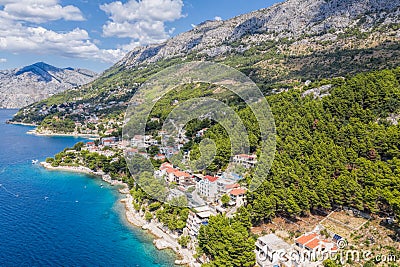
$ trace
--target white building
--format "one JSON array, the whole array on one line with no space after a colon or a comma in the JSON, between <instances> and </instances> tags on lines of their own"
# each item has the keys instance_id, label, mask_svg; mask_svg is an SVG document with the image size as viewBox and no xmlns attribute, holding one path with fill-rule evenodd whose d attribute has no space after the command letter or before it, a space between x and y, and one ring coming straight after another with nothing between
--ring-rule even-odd
<instances>
[{"instance_id":1,"label":"white building","mask_svg":"<svg viewBox=\"0 0 400 267\"><path fill-rule=\"evenodd\" d=\"M208 176L204 176L200 181L196 182L196 187L197 191L199 194L208 198L215 199L218 193L218 185L217 180L218 182L218 177L212 176L206 175Z\"/></svg>"},{"instance_id":2,"label":"white building","mask_svg":"<svg viewBox=\"0 0 400 267\"><path fill-rule=\"evenodd\" d=\"M239 186L241 185L237 183L227 179L219 178L217 181L217 187L218 193L222 195L228 193L230 190L241 187Z\"/></svg>"},{"instance_id":3,"label":"white building","mask_svg":"<svg viewBox=\"0 0 400 267\"><path fill-rule=\"evenodd\" d=\"M229 204L231 205L242 206L245 204L245 195L247 191L246 189L242 188L234 188L236 189L232 189L229 193L229 197L230 195L231 200Z\"/></svg>"},{"instance_id":4,"label":"white building","mask_svg":"<svg viewBox=\"0 0 400 267\"><path fill-rule=\"evenodd\" d=\"M257 156L255 155L239 154L241 155L235 155L233 159L233 162L239 164L240 164L246 168L251 168L255 166L257 162Z\"/></svg>"},{"instance_id":5,"label":"white building","mask_svg":"<svg viewBox=\"0 0 400 267\"><path fill-rule=\"evenodd\" d=\"M290 259L290 255L293 250L291 246L283 240L274 234L270 234L258 238L256 242L256 256L257 264L262 267L282 266L289 267L294 266Z\"/></svg>"},{"instance_id":6,"label":"white building","mask_svg":"<svg viewBox=\"0 0 400 267\"><path fill-rule=\"evenodd\" d=\"M198 234L200 229L201 225L206 225L208 224L208 220L211 215L215 215L215 214L211 212L210 208L207 206L204 206L200 207L194 208L194 211L189 211L189 213L186 226L188 230L189 235L193 237L197 237Z\"/></svg>"},{"instance_id":7,"label":"white building","mask_svg":"<svg viewBox=\"0 0 400 267\"><path fill-rule=\"evenodd\" d=\"M131 146L135 148L145 148L146 146L145 141L145 137L141 135L135 135L131 140Z\"/></svg>"},{"instance_id":8,"label":"white building","mask_svg":"<svg viewBox=\"0 0 400 267\"><path fill-rule=\"evenodd\" d=\"M298 249L298 250L312 252L315 256L319 253L329 252L330 253L335 253L339 250L338 249L337 245L333 242L328 240L322 236L320 234L311 232L312 233L307 233L301 236L295 240L295 244Z\"/></svg>"}]
</instances>

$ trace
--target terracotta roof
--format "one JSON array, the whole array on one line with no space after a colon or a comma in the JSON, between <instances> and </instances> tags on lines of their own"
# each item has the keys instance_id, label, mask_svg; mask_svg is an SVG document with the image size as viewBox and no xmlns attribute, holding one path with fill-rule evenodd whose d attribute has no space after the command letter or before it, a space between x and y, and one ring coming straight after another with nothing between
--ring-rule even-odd
<instances>
[{"instance_id":1,"label":"terracotta roof","mask_svg":"<svg viewBox=\"0 0 400 267\"><path fill-rule=\"evenodd\" d=\"M232 184L230 184L225 186L226 189L231 189L240 187L240 184L236 183Z\"/></svg>"},{"instance_id":2,"label":"terracotta roof","mask_svg":"<svg viewBox=\"0 0 400 267\"><path fill-rule=\"evenodd\" d=\"M214 181L218 180L218 177L206 175L204 178L205 178L211 182L216 182Z\"/></svg>"},{"instance_id":3,"label":"terracotta roof","mask_svg":"<svg viewBox=\"0 0 400 267\"><path fill-rule=\"evenodd\" d=\"M190 174L189 174L185 172L179 171L175 171L174 174L175 176L180 177L190 177Z\"/></svg>"},{"instance_id":4,"label":"terracotta roof","mask_svg":"<svg viewBox=\"0 0 400 267\"><path fill-rule=\"evenodd\" d=\"M317 238L315 238L305 244L305 246L313 250L317 247L319 246L320 242L321 241Z\"/></svg>"},{"instance_id":5,"label":"terracotta roof","mask_svg":"<svg viewBox=\"0 0 400 267\"><path fill-rule=\"evenodd\" d=\"M232 190L231 189L230 194L236 196L240 195L245 194L247 190L245 189L239 188L237 188Z\"/></svg>"},{"instance_id":6,"label":"terracotta roof","mask_svg":"<svg viewBox=\"0 0 400 267\"><path fill-rule=\"evenodd\" d=\"M304 245L312 240L317 237L317 234L315 233L311 234L306 235L308 234L306 234L302 236L297 239L296 240L297 243Z\"/></svg>"},{"instance_id":7,"label":"terracotta roof","mask_svg":"<svg viewBox=\"0 0 400 267\"><path fill-rule=\"evenodd\" d=\"M161 163L160 170L168 169L169 168L173 168L173 165L167 162L166 162L162 164Z\"/></svg>"},{"instance_id":8,"label":"terracotta roof","mask_svg":"<svg viewBox=\"0 0 400 267\"><path fill-rule=\"evenodd\" d=\"M174 173L178 171L179 170L177 170L173 168L167 168L166 171L168 173Z\"/></svg>"}]
</instances>

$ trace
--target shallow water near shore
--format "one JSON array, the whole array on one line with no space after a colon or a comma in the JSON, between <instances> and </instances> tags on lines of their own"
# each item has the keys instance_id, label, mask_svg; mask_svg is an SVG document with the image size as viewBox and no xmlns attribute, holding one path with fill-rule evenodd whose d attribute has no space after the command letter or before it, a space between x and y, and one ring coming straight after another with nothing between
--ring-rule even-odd
<instances>
[{"instance_id":1,"label":"shallow water near shore","mask_svg":"<svg viewBox=\"0 0 400 267\"><path fill-rule=\"evenodd\" d=\"M151 236L141 230L129 225L124 217L124 205L118 201L121 197L117 190L99 179L81 174L64 172L48 171L38 165L32 165L31 160L36 159L42 161L69 146L84 139L68 137L41 137L25 134L33 127L4 124L17 110L0 110L0 131L1 135L0 150L0 266L163 266L174 266L175 255L169 251L158 251L153 245ZM103 183L104 187L99 186Z\"/></svg>"}]
</instances>

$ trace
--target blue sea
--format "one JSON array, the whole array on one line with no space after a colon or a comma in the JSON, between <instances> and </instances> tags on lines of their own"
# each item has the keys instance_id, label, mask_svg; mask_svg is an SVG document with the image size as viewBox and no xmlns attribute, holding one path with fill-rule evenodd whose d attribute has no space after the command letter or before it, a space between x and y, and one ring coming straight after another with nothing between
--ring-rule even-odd
<instances>
[{"instance_id":1,"label":"blue sea","mask_svg":"<svg viewBox=\"0 0 400 267\"><path fill-rule=\"evenodd\" d=\"M41 137L25 134L33 127L4 124L6 120L12 117L16 110L0 110L0 266L159 266L173 266L175 258L171 251L159 251L153 246L151 236L141 230L130 226L124 216L124 207L119 201L120 196L116 188L107 185L102 188L100 179L78 174L62 172L48 171L37 165L32 165L32 159L42 161L69 146L70 147L83 139L63 137Z\"/></svg>"}]
</instances>

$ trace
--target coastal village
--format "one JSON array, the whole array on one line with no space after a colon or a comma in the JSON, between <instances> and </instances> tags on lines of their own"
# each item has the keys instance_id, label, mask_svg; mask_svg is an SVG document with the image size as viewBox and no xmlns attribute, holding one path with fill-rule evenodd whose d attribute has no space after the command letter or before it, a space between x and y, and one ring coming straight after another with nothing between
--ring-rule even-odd
<instances>
[{"instance_id":1,"label":"coastal village","mask_svg":"<svg viewBox=\"0 0 400 267\"><path fill-rule=\"evenodd\" d=\"M334 0L232 1L145 0L71 1L8 0L1 3L2 35L0 64L11 69L0 71L0 107L6 109L0 116L10 124L22 124L30 127L0 124L4 136L0 172L1 221L0 266L166 266L211 267L399 267L400 261L400 0ZM21 68L17 65L38 59L72 66L60 68L40 62ZM33 135L50 137L25 136L25 131Z\"/></svg>"},{"instance_id":2,"label":"coastal village","mask_svg":"<svg viewBox=\"0 0 400 267\"><path fill-rule=\"evenodd\" d=\"M207 225L210 217L219 214L224 214L229 217L234 217L237 209L246 204L246 195L247 189L242 176L233 172L204 173L196 173L187 168L183 169L170 163L168 159L180 153L181 149L185 143L189 141L186 137L177 138L173 144L167 144L163 145L162 138L171 138L165 131L158 131L159 139L152 135L135 136L129 141L124 141L115 135L118 131L114 126L121 126L111 120L103 130L103 137L88 142L80 149L92 153L96 153L112 159L114 163L124 152L126 156L137 155L160 163L158 168L154 172L154 179L163 179L167 185L174 185L169 193L175 196L184 196L190 209L187 218L185 227L179 231L172 231L156 218L152 216L147 219L147 211L135 209L133 199L127 185L112 178L101 170L95 172L89 168L61 166L54 168L84 172L101 176L106 181L113 185L121 184L126 187L119 191L127 196L123 201L127 209L126 214L129 221L135 225L151 232L157 238L154 243L158 249L172 249L181 257L175 263L190 266L198 266L209 261L206 256L196 254L197 238L202 225ZM286 220L283 227L277 228L278 223L271 222L270 227L265 226L261 229L254 228L252 232L257 236L255 247L256 262L258 266L323 266L323 261L339 255L340 251L347 248L349 239L353 236L352 232L363 231L365 225L369 224L371 218L353 209L348 209L344 211L338 210L320 217L304 226ZM232 157L233 164L242 166L246 172L250 170L257 164L257 156L253 154L239 154ZM294 236L288 234L287 229L294 225L298 226ZM196 137L202 137L207 130L205 127L197 132ZM156 147L158 153L148 154L149 149ZM52 169L51 164L43 163L45 167ZM387 218L388 223L393 222L395 218ZM358 225L347 225L351 222L358 222ZM66 153L77 153L73 150L67 150ZM184 244L179 241L186 237ZM183 158L191 158L186 153ZM336 218L338 214L343 217Z\"/></svg>"}]
</instances>

